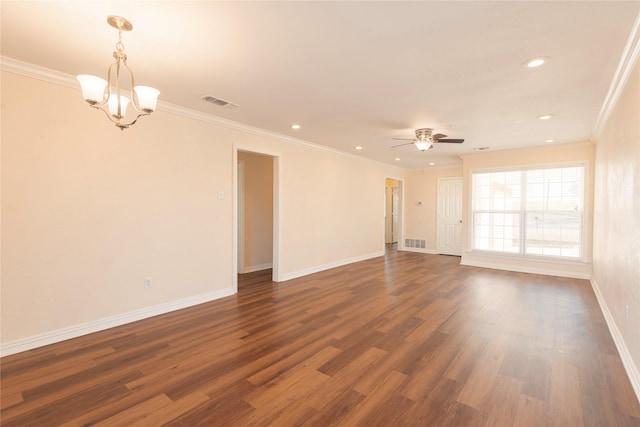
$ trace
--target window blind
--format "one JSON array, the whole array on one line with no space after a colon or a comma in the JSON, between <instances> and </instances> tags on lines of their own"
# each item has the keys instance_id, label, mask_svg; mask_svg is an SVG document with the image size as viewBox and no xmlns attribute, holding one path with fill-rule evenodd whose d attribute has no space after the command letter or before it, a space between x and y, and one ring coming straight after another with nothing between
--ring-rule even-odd
<instances>
[{"instance_id":1,"label":"window blind","mask_svg":"<svg viewBox=\"0 0 640 427\"><path fill-rule=\"evenodd\" d=\"M573 166L539 169L515 170L495 172L478 172L472 174L472 245L474 250L488 251L536 256L547 256L577 259L583 256L584 166Z\"/></svg>"}]
</instances>

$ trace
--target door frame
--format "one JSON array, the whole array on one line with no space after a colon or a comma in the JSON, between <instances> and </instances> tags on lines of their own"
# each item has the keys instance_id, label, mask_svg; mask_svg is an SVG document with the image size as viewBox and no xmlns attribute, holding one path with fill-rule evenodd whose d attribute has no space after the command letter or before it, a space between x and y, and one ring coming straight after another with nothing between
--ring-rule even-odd
<instances>
[{"instance_id":1,"label":"door frame","mask_svg":"<svg viewBox=\"0 0 640 427\"><path fill-rule=\"evenodd\" d=\"M239 212L238 208L239 198L239 182L238 174L239 170L238 159L238 151L242 151L270 156L273 160L273 256L272 279L275 283L282 281L280 273L281 251L280 243L281 241L281 225L280 214L281 210L280 199L280 154L267 150L256 149L255 147L234 144L232 155L232 191L233 195L232 208L232 286L234 293L238 293L238 268L240 244L239 240Z\"/></svg>"},{"instance_id":2,"label":"door frame","mask_svg":"<svg viewBox=\"0 0 640 427\"><path fill-rule=\"evenodd\" d=\"M383 252L386 248L386 219L383 217L386 210L386 187L387 189L386 180L388 179L392 179L398 182L398 235L397 250L404 250L404 242L403 238L404 234L404 182L402 178L391 176L385 176L383 180L382 215L383 219L382 234L382 239L381 237Z\"/></svg>"},{"instance_id":3,"label":"door frame","mask_svg":"<svg viewBox=\"0 0 640 427\"><path fill-rule=\"evenodd\" d=\"M235 206L237 210L237 217L236 219L238 223L236 235L237 239L236 251L237 257L236 261L237 271L234 275L237 277L237 274L243 273L242 268L244 265L244 252L243 248L244 234L244 206L245 202L244 197L244 174L245 164L244 160L237 161L237 170L236 174L237 180L237 196Z\"/></svg>"}]
</instances>

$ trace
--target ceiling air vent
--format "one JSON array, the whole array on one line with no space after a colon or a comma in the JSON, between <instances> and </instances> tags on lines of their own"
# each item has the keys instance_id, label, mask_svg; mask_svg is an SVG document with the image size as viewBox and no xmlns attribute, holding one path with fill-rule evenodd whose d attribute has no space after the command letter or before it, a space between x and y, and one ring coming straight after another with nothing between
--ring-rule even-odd
<instances>
[{"instance_id":1,"label":"ceiling air vent","mask_svg":"<svg viewBox=\"0 0 640 427\"><path fill-rule=\"evenodd\" d=\"M209 95L205 95L200 98L206 102L228 109L232 109L237 107L239 106L228 101Z\"/></svg>"}]
</instances>

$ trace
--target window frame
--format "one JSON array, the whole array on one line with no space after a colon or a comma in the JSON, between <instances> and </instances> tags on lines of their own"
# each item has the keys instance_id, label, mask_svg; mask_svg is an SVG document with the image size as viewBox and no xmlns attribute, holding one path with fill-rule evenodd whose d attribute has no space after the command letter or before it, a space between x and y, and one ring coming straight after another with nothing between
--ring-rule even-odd
<instances>
[{"instance_id":1,"label":"window frame","mask_svg":"<svg viewBox=\"0 0 640 427\"><path fill-rule=\"evenodd\" d=\"M590 191L591 180L588 161L573 161L548 164L537 164L522 166L470 169L469 174L469 203L468 252L496 257L503 257L534 261L551 261L567 263L583 263L588 262L588 251L590 247L588 229L591 219L590 213L586 210L591 202L591 195ZM474 210L474 175L485 173L516 172L522 173L533 170L537 170L571 168L572 167L582 167L582 199L581 218L579 255L575 257L547 254L532 254L526 252L526 236L527 214L540 211L536 209L504 210L500 211L483 209ZM475 213L499 213L520 215L519 247L517 252L510 252L475 248ZM551 210L543 212L551 214L562 212L574 212L568 210L562 211ZM526 186L526 181L520 181L521 190ZM520 197L521 201L526 191L521 191Z\"/></svg>"}]
</instances>

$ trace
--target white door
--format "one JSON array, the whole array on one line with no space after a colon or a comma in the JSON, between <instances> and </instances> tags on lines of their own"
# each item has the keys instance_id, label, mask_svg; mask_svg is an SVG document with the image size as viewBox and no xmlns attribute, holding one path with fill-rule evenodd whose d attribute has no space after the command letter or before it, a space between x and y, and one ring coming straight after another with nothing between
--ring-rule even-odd
<instances>
[{"instance_id":1,"label":"white door","mask_svg":"<svg viewBox=\"0 0 640 427\"><path fill-rule=\"evenodd\" d=\"M462 178L440 178L438 182L437 207L437 251L440 254L453 255L461 256L462 218Z\"/></svg>"}]
</instances>

